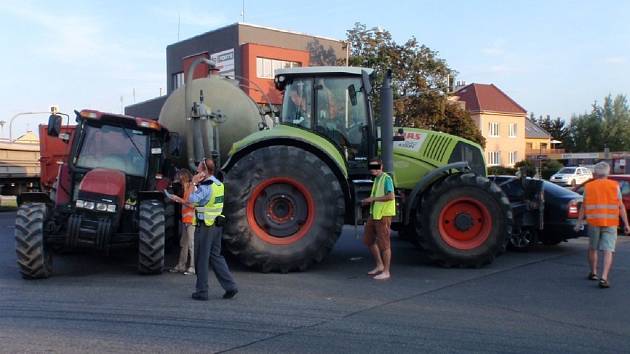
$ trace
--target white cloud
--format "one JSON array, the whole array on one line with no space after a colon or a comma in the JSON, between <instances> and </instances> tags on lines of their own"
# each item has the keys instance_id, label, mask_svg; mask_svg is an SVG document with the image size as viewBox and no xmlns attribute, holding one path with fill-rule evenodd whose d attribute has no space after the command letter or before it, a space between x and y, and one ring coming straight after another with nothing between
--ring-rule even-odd
<instances>
[{"instance_id":1,"label":"white cloud","mask_svg":"<svg viewBox=\"0 0 630 354\"><path fill-rule=\"evenodd\" d=\"M627 62L627 58L626 57L616 56L612 56L614 57L609 57L605 59L605 62L608 64L624 64Z\"/></svg>"}]
</instances>

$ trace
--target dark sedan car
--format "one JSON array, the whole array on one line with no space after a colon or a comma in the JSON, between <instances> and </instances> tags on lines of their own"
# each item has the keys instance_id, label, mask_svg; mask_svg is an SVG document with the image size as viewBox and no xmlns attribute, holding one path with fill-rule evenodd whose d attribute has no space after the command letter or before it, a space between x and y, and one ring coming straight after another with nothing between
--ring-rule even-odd
<instances>
[{"instance_id":1,"label":"dark sedan car","mask_svg":"<svg viewBox=\"0 0 630 354\"><path fill-rule=\"evenodd\" d=\"M579 209L583 198L578 194L568 189L561 187L550 182L528 178L523 180L514 176L489 176L490 179L500 186L509 199L513 209L514 221L513 235L509 244L513 248L523 248L539 242L548 245L554 245L571 238L586 236L585 231L575 232L574 227L577 221Z\"/></svg>"}]
</instances>

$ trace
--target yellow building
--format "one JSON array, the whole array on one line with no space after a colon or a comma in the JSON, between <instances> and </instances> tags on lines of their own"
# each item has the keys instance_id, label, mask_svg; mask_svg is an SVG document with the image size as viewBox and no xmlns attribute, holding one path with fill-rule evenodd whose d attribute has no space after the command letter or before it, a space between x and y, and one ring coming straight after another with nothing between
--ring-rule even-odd
<instances>
[{"instance_id":1,"label":"yellow building","mask_svg":"<svg viewBox=\"0 0 630 354\"><path fill-rule=\"evenodd\" d=\"M525 142L526 110L493 84L479 84L473 83L457 89L454 93L453 100L464 103L464 107L470 114L486 140L485 155L487 166L502 166L511 167L517 162L525 159L526 146Z\"/></svg>"},{"instance_id":2,"label":"yellow building","mask_svg":"<svg viewBox=\"0 0 630 354\"><path fill-rule=\"evenodd\" d=\"M526 157L534 157L534 155L540 155L549 154L551 147L551 135L546 131L540 127L530 120L526 118L526 130L525 134L526 148Z\"/></svg>"}]
</instances>

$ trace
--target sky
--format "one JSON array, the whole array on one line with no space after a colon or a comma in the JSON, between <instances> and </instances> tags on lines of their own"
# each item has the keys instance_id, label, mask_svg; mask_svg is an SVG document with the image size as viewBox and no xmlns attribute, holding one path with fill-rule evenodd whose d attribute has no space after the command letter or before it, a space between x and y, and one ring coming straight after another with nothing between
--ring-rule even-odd
<instances>
[{"instance_id":1,"label":"sky","mask_svg":"<svg viewBox=\"0 0 630 354\"><path fill-rule=\"evenodd\" d=\"M86 108L119 113L123 106L153 98L166 91L166 45L236 22L241 22L345 40L347 30L358 22L370 27L380 27L390 32L396 42L403 43L413 36L433 50L460 74L455 80L479 83L495 84L529 112L566 118L589 111L594 101L601 102L606 95L630 94L630 1L541 1L455 0L447 1L327 1L292 2L271 0L203 1L170 0L49 1L1 0L0 5L0 67L2 71L0 103L0 137L9 138L9 121L18 113L48 111L51 105L58 105L66 113ZM47 121L48 114L19 116L13 123L13 139Z\"/></svg>"}]
</instances>

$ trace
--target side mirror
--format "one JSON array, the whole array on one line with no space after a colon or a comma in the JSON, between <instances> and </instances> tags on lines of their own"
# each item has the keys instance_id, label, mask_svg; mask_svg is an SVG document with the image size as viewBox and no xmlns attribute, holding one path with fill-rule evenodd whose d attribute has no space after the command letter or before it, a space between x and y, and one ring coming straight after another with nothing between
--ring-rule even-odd
<instances>
[{"instance_id":1,"label":"side mirror","mask_svg":"<svg viewBox=\"0 0 630 354\"><path fill-rule=\"evenodd\" d=\"M48 126L47 129L47 133L49 136L58 137L61 132L62 118L60 115L53 114L49 116Z\"/></svg>"},{"instance_id":2,"label":"side mirror","mask_svg":"<svg viewBox=\"0 0 630 354\"><path fill-rule=\"evenodd\" d=\"M352 106L356 106L357 105L357 101L356 90L354 84L352 84L348 86L348 93Z\"/></svg>"},{"instance_id":3,"label":"side mirror","mask_svg":"<svg viewBox=\"0 0 630 354\"><path fill-rule=\"evenodd\" d=\"M366 95L369 95L372 91L373 90L372 86L370 82L369 74L364 70L361 71L362 77L362 82L363 88L362 88Z\"/></svg>"},{"instance_id":4,"label":"side mirror","mask_svg":"<svg viewBox=\"0 0 630 354\"><path fill-rule=\"evenodd\" d=\"M395 134L393 138L393 141L396 142L405 141L405 136L403 128L399 128Z\"/></svg>"},{"instance_id":5,"label":"side mirror","mask_svg":"<svg viewBox=\"0 0 630 354\"><path fill-rule=\"evenodd\" d=\"M171 132L169 135L167 150L168 152L168 156L176 159L180 157L183 145L183 141L181 137L177 133Z\"/></svg>"}]
</instances>

